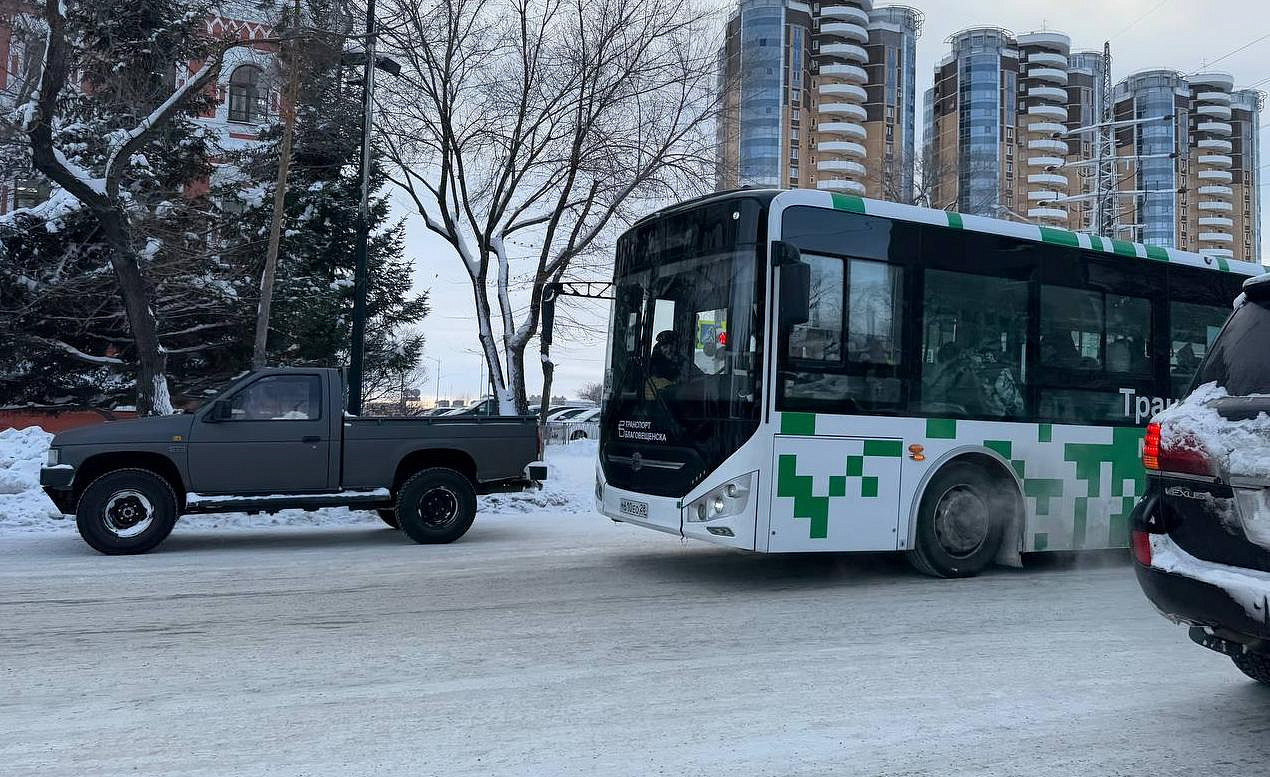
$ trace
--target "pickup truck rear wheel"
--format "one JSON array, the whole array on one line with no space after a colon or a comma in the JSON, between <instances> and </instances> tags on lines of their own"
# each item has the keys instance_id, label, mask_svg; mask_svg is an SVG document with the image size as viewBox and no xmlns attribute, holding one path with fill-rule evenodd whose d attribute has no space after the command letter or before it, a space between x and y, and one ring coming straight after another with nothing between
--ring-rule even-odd
<instances>
[{"instance_id":1,"label":"pickup truck rear wheel","mask_svg":"<svg viewBox=\"0 0 1270 777\"><path fill-rule=\"evenodd\" d=\"M430 468L418 472L406 481L398 492L396 514L402 530L415 542L423 544L441 544L455 541L466 533L474 520L476 511L476 496L470 481L460 473L446 468Z\"/></svg>"},{"instance_id":2,"label":"pickup truck rear wheel","mask_svg":"<svg viewBox=\"0 0 1270 777\"><path fill-rule=\"evenodd\" d=\"M171 486L164 478L149 470L128 468L112 471L97 478L84 491L77 506L76 519L78 530L85 542L103 554L116 555L145 553L160 544L171 532L178 516L177 498Z\"/></svg>"}]
</instances>

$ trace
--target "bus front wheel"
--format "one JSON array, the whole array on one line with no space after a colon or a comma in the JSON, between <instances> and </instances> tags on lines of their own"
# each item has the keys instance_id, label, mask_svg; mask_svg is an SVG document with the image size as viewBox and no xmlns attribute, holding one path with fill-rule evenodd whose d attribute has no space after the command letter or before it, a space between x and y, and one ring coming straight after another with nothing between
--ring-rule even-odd
<instances>
[{"instance_id":1,"label":"bus front wheel","mask_svg":"<svg viewBox=\"0 0 1270 777\"><path fill-rule=\"evenodd\" d=\"M915 548L908 553L909 560L916 569L925 574L945 578L974 576L983 571L997 555L1013 504L1008 492L1001 483L980 467L967 462L954 462L942 468L928 484L922 498L917 519Z\"/></svg>"}]
</instances>

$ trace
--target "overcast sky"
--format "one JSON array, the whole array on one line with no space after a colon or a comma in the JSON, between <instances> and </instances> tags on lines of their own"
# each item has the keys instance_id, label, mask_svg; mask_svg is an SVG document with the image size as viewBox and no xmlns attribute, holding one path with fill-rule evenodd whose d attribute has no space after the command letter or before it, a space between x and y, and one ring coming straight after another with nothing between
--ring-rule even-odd
<instances>
[{"instance_id":1,"label":"overcast sky","mask_svg":"<svg viewBox=\"0 0 1270 777\"><path fill-rule=\"evenodd\" d=\"M1023 0L914 0L907 4L922 10L926 20L918 46L918 110L920 118L922 93L930 86L934 65L947 51L945 40L951 33L971 26L999 26L1018 34L1043 29L1062 31L1071 37L1074 49L1101 49L1104 40L1111 40L1114 80L1146 68L1165 67L1187 72L1208 69L1233 73L1237 87L1270 88L1270 0L1052 0L1048 3ZM435 396L436 358L441 360L440 396L475 396L482 387L470 284L457 258L445 244L425 230L399 193L392 196L408 223L407 252L416 264L415 287L430 289L434 310L424 323L429 378L422 387L425 398ZM573 397L584 384L601 379L607 309L593 303L588 318L592 336L581 333L577 341L556 343L556 393ZM530 393L536 393L542 381L536 358L531 356L529 372ZM1270 237L1263 228L1263 257L1270 258ZM1262 170L1262 181L1270 180L1270 169ZM1263 116L1262 127L1270 127L1270 116ZM1265 144L1270 132L1261 132Z\"/></svg>"}]
</instances>

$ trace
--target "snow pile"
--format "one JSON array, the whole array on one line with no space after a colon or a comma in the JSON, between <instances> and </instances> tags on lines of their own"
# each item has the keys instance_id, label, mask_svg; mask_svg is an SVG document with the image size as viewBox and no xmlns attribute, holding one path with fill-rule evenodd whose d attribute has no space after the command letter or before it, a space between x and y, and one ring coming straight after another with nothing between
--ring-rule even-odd
<instances>
[{"instance_id":1,"label":"snow pile","mask_svg":"<svg viewBox=\"0 0 1270 777\"><path fill-rule=\"evenodd\" d=\"M61 516L39 487L39 471L46 458L49 442L54 436L37 427L21 429L0 429L0 530L29 531L58 525L53 521Z\"/></svg>"},{"instance_id":2,"label":"snow pile","mask_svg":"<svg viewBox=\"0 0 1270 777\"><path fill-rule=\"evenodd\" d=\"M481 498L479 508L481 513L533 513L542 512L557 515L562 513L577 514L594 512L595 467L598 454L598 440L580 440L566 444L547 446L548 477L541 490L489 495Z\"/></svg>"},{"instance_id":3,"label":"snow pile","mask_svg":"<svg viewBox=\"0 0 1270 777\"><path fill-rule=\"evenodd\" d=\"M1216 460L1222 471L1240 476L1270 478L1270 416L1263 412L1251 419L1232 421L1223 418L1211 404L1230 395L1213 381L1197 387L1183 402L1157 415L1153 420L1161 424L1161 448L1176 448L1196 450Z\"/></svg>"},{"instance_id":4,"label":"snow pile","mask_svg":"<svg viewBox=\"0 0 1270 777\"><path fill-rule=\"evenodd\" d=\"M6 429L0 432L0 535L16 533L74 531L74 520L65 520L39 487L39 471L53 436L36 426L20 430ZM592 511L597 442L585 441L549 447L547 456L549 477L541 490L480 497L478 516L501 513L524 514L584 514ZM378 516L372 511L343 508L325 508L314 511L286 510L272 515L233 513L185 516L180 519L177 529L231 529L285 526L338 526L380 523Z\"/></svg>"}]
</instances>

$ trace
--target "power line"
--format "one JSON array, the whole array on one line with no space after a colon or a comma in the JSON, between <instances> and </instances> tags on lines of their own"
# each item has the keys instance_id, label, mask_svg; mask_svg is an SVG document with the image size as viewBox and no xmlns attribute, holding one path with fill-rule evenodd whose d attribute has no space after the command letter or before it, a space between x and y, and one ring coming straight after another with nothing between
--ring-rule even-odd
<instances>
[{"instance_id":1,"label":"power line","mask_svg":"<svg viewBox=\"0 0 1270 777\"><path fill-rule=\"evenodd\" d=\"M1135 19L1119 31L1110 36L1109 39L1113 40L1123 34L1154 13L1171 0L1162 0L1144 13Z\"/></svg>"},{"instance_id":2,"label":"power line","mask_svg":"<svg viewBox=\"0 0 1270 777\"><path fill-rule=\"evenodd\" d=\"M1222 56L1204 63L1200 68L1185 75L1193 75L1245 50L1262 41L1270 37L1270 33L1268 33Z\"/></svg>"}]
</instances>

